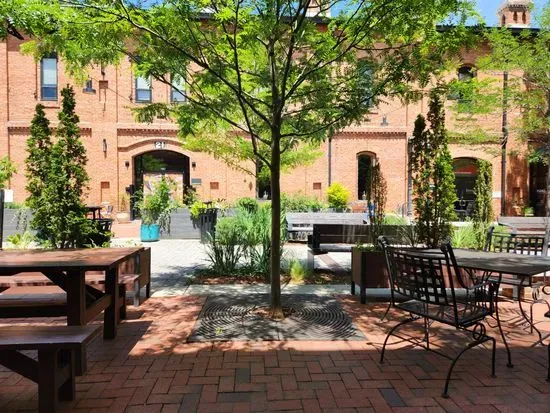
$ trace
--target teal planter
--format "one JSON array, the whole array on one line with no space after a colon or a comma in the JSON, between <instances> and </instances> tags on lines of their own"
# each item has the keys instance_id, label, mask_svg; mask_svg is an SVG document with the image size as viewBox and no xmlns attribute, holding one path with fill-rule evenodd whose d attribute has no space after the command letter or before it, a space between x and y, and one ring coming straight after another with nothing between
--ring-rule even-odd
<instances>
[{"instance_id":1,"label":"teal planter","mask_svg":"<svg viewBox=\"0 0 550 413\"><path fill-rule=\"evenodd\" d=\"M160 226L157 224L146 225L142 224L140 230L141 241L144 242L151 242L158 241L160 237Z\"/></svg>"}]
</instances>

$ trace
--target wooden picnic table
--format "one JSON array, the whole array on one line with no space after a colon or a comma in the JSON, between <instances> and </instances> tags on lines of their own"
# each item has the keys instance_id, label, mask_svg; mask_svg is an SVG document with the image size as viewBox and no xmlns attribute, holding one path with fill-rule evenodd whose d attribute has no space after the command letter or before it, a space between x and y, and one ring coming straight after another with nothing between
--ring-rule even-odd
<instances>
[{"instance_id":1,"label":"wooden picnic table","mask_svg":"<svg viewBox=\"0 0 550 413\"><path fill-rule=\"evenodd\" d=\"M132 258L142 251L143 247L127 248L60 249L56 250L6 250L0 251L0 275L14 275L24 272L41 272L55 284L66 292L66 303L67 325L72 326L84 326L104 310L104 322L103 335L105 339L115 339L117 332L117 327L120 317L119 310L119 264ZM86 284L85 279L85 271L103 271L105 275L105 292ZM81 371L86 371L86 358L83 351L78 357L81 363L76 370ZM40 307L36 308L36 316L40 316Z\"/></svg>"},{"instance_id":2,"label":"wooden picnic table","mask_svg":"<svg viewBox=\"0 0 550 413\"><path fill-rule=\"evenodd\" d=\"M88 205L90 206L86 206L87 213L92 215L92 219L94 220L102 218L101 217L101 211L103 207L99 205ZM97 218L96 216L97 213Z\"/></svg>"},{"instance_id":3,"label":"wooden picnic table","mask_svg":"<svg viewBox=\"0 0 550 413\"><path fill-rule=\"evenodd\" d=\"M143 247L131 248L106 248L51 250L6 250L0 251L0 275L13 275L24 272L41 272L67 293L67 325L85 325L96 317L104 309L104 338L111 339L116 337L118 318L118 270L119 264L132 258L142 251ZM105 271L105 292L103 292L85 283L85 271Z\"/></svg>"}]
</instances>

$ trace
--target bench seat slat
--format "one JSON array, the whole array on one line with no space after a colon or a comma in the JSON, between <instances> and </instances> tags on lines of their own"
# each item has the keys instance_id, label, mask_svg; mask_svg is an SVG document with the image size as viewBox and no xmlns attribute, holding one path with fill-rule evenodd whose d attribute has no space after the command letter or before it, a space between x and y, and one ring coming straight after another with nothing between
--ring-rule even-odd
<instances>
[{"instance_id":1,"label":"bench seat slat","mask_svg":"<svg viewBox=\"0 0 550 413\"><path fill-rule=\"evenodd\" d=\"M0 328L0 350L27 350L56 349L60 348L67 349L77 349L90 342L99 332L99 326L90 325L86 326L34 326L9 326Z\"/></svg>"}]
</instances>

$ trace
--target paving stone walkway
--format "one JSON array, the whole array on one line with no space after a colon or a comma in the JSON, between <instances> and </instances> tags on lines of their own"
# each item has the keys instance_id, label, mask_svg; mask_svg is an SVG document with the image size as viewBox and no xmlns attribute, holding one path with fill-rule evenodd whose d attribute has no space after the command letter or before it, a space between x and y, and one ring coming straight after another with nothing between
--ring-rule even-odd
<instances>
[{"instance_id":1,"label":"paving stone walkway","mask_svg":"<svg viewBox=\"0 0 550 413\"><path fill-rule=\"evenodd\" d=\"M154 297L181 295L196 295L222 293L238 294L246 292L265 293L269 292L269 287L265 285L245 286L235 285L213 286L191 285L192 274L198 269L207 268L208 264L205 246L198 240L161 240L157 242L142 244L151 248L152 270L152 291ZM343 293L349 291L349 286L344 285L310 286L289 285L284 287L284 291L300 294L324 294ZM288 260L296 258L305 262L307 258L307 245L298 243L290 243L285 246L284 257ZM331 258L342 268L350 270L351 266L351 253L330 253ZM114 239L114 245L129 245L139 243L136 239ZM330 269L329 265L323 261L322 256L315 256L315 268Z\"/></svg>"},{"instance_id":2,"label":"paving stone walkway","mask_svg":"<svg viewBox=\"0 0 550 413\"><path fill-rule=\"evenodd\" d=\"M360 305L357 298L339 297L341 303L367 338L359 341L296 341L187 343L206 297L188 296L151 298L137 309L129 307L129 319L120 325L118 338L106 342L99 336L88 349L89 369L85 375L77 378L76 401L62 403L60 412L127 413L190 412L336 412L547 412L550 405L550 383L546 382L546 348L530 348L534 338L519 326L516 306L504 302L501 311L512 349L514 369L507 368L502 343L498 340L496 379L490 376L490 349L477 348L466 353L456 366L448 400L440 396L450 361L396 339L392 339L385 364L379 363L381 345L388 329L405 315L392 311L388 322L379 322L385 305ZM0 411L4 413L34 412L37 405L37 387L33 382L0 367ZM468 342L453 329L433 324L431 343L447 353ZM65 319L40 319L17 322L63 324ZM417 338L422 334L421 323L403 332ZM550 324L540 325L550 333ZM0 320L0 327L12 321ZM535 318L543 320L539 310ZM496 331L489 327L488 331L496 336Z\"/></svg>"}]
</instances>

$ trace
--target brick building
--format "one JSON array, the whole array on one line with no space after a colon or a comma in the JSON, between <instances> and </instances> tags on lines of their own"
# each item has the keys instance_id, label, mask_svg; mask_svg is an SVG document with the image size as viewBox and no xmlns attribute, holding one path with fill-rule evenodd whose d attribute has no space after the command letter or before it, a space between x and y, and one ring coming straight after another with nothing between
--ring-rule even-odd
<instances>
[{"instance_id":1,"label":"brick building","mask_svg":"<svg viewBox=\"0 0 550 413\"><path fill-rule=\"evenodd\" d=\"M160 173L166 173L184 185L192 185L203 200L222 198L230 201L243 196L254 196L258 193L255 178L241 171L234 170L207 154L184 151L177 137L177 126L167 120L158 120L151 124L136 123L131 108L147 102L177 102L183 100L182 96L168 86L154 80L150 83L133 75L131 62L125 61L119 66L92 70L85 88L75 86L77 107L82 135L89 161L87 169L91 179L87 200L89 204L108 203L117 206L127 186L138 186ZM289 193L299 192L324 199L329 182L339 182L348 187L354 199L361 199L359 166L378 161L388 184L388 210L406 206L408 197L407 149L416 116L427 111L427 101L422 100L406 106L397 101L387 102L374 109L364 124L347 128L322 145L322 155L311 165L298 168L282 176L282 191ZM46 108L47 115L55 128L60 102L59 90L65 85L74 83L65 73L63 62L52 55L39 61L20 53L21 40L10 36L0 44L0 157L7 154L18 166L18 172L9 183L17 203L26 199L24 169L25 149L35 105L41 102ZM456 163L458 194L464 205L472 198L471 190L475 176L474 159L481 158L492 161L495 210L500 212L501 198L501 167L500 144L452 145L451 150ZM529 202L529 166L521 154L522 145L511 136L506 176L506 213L514 214L514 205ZM507 26L527 27L530 23L528 0L508 0L499 11L500 22ZM475 70L476 58L489 51L485 45L479 45L476 49L463 52L460 70L448 76L470 76ZM498 134L501 129L501 116L481 118L481 126ZM452 117L448 117L448 128L453 129ZM480 70L476 76L490 76ZM509 113L512 118L519 113Z\"/></svg>"}]
</instances>

